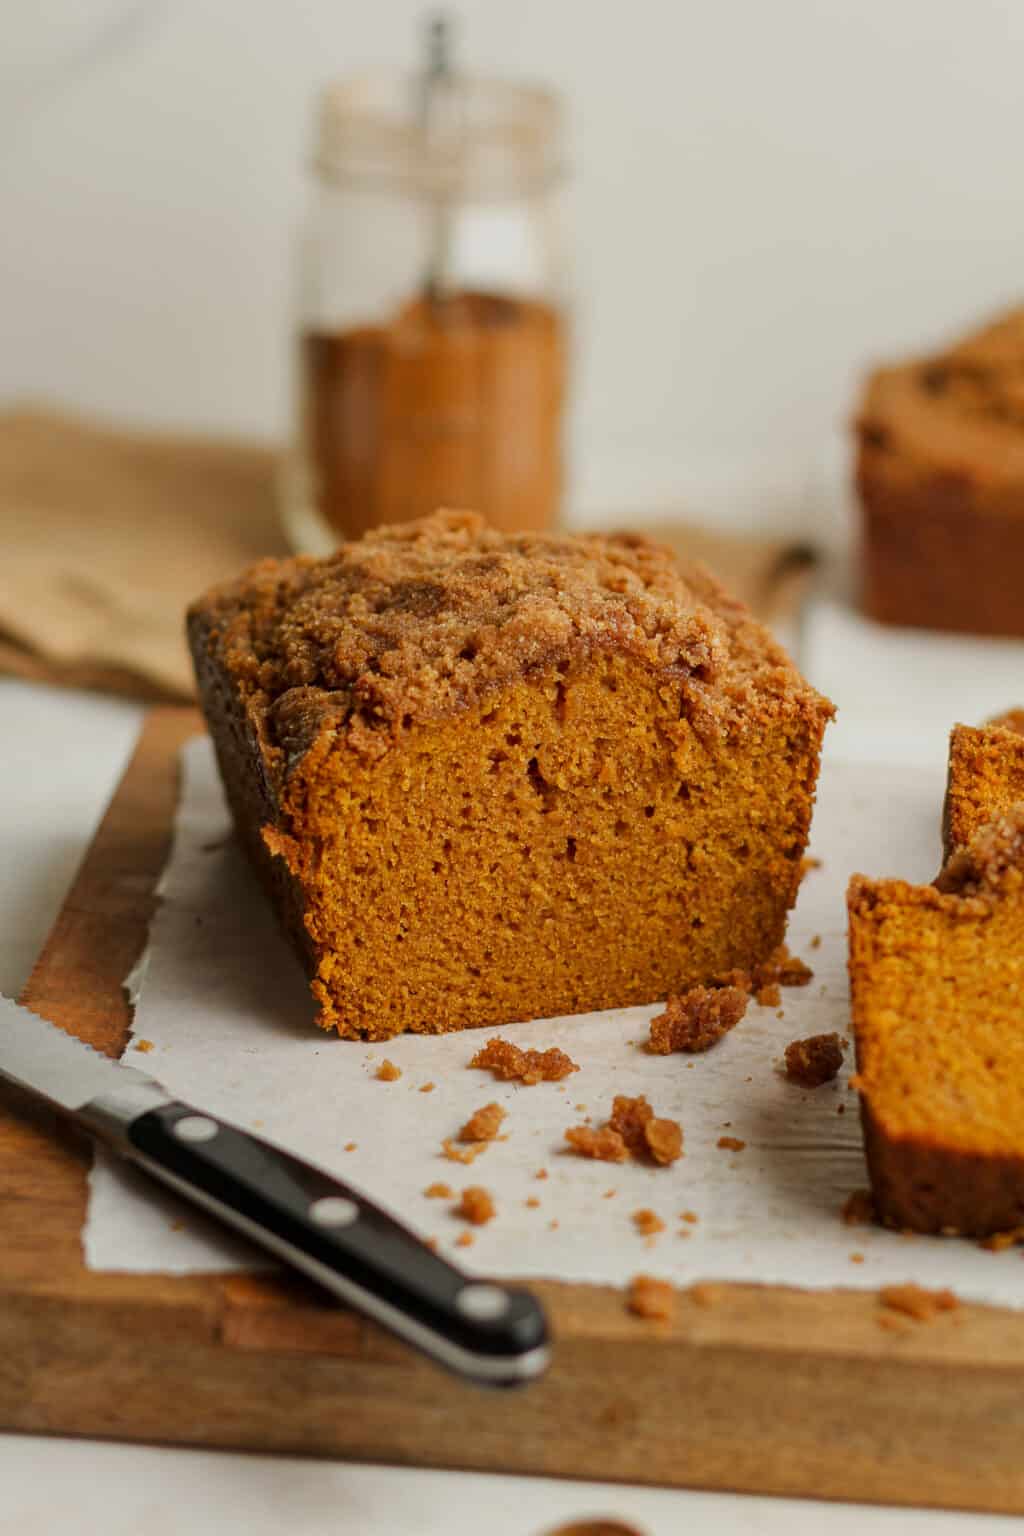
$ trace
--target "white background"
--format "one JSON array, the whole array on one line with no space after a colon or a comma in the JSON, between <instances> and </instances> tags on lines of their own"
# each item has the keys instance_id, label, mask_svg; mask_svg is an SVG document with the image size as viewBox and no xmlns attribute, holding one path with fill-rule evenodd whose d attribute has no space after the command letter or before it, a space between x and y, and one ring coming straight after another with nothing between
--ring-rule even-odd
<instances>
[{"instance_id":1,"label":"white background","mask_svg":"<svg viewBox=\"0 0 1024 1536\"><path fill-rule=\"evenodd\" d=\"M931 342L1020 295L1024 223L1020 154L1024 138L1024 6L1012 0L730 0L461 0L461 60L478 71L549 80L566 94L572 119L570 213L576 251L579 357L573 426L575 507L589 514L684 501L731 518L813 518L815 481L848 419L856 379L868 359ZM293 233L301 213L315 91L331 76L411 62L424 0L36 0L4 6L0 81L0 400L29 393L152 421L280 434L287 424Z\"/></svg>"}]
</instances>

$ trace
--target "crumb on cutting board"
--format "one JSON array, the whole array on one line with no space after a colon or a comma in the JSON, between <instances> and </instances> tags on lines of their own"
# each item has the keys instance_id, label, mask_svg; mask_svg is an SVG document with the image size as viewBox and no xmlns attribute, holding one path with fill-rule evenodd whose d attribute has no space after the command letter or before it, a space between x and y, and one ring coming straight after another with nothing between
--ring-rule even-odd
<instances>
[{"instance_id":1,"label":"crumb on cutting board","mask_svg":"<svg viewBox=\"0 0 1024 1536\"><path fill-rule=\"evenodd\" d=\"M690 1286L688 1294L695 1304L707 1308L716 1305L720 1298L720 1289L710 1282L698 1282Z\"/></svg>"},{"instance_id":2,"label":"crumb on cutting board","mask_svg":"<svg viewBox=\"0 0 1024 1536\"><path fill-rule=\"evenodd\" d=\"M880 1306L908 1317L918 1322L932 1321L939 1313L955 1310L959 1305L958 1299L950 1289L929 1290L909 1281L908 1283L884 1286L877 1292Z\"/></svg>"},{"instance_id":3,"label":"crumb on cutting board","mask_svg":"<svg viewBox=\"0 0 1024 1536\"><path fill-rule=\"evenodd\" d=\"M627 1307L630 1312L644 1319L663 1322L671 1321L675 1308L675 1289L669 1282L644 1274L638 1274L630 1281L627 1294Z\"/></svg>"}]
</instances>

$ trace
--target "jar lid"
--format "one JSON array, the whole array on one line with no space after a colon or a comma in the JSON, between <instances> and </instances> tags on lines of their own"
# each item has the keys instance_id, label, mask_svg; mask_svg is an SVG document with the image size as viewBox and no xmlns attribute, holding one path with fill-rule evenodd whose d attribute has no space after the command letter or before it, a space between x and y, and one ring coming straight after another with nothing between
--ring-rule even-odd
<instances>
[{"instance_id":1,"label":"jar lid","mask_svg":"<svg viewBox=\"0 0 1024 1536\"><path fill-rule=\"evenodd\" d=\"M327 180L377 187L427 199L475 201L516 196L543 187L561 176L562 111L559 96L545 88L454 74L445 83L443 97L426 120L422 111L422 80L417 76L375 75L329 85L321 100L314 165Z\"/></svg>"}]
</instances>

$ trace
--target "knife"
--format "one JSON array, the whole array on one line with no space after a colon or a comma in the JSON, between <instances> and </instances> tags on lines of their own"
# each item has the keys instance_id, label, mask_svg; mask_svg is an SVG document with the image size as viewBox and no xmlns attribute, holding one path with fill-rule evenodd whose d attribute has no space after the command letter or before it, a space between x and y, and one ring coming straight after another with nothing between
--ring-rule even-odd
<instances>
[{"instance_id":1,"label":"knife","mask_svg":"<svg viewBox=\"0 0 1024 1536\"><path fill-rule=\"evenodd\" d=\"M296 1268L334 1295L449 1369L482 1385L507 1386L533 1379L545 1369L550 1355L544 1311L528 1291L474 1279L431 1252L415 1235L353 1188L293 1155L205 1111L175 1099L152 1077L107 1057L9 999L0 997L0 1077L48 1102L118 1154Z\"/></svg>"}]
</instances>

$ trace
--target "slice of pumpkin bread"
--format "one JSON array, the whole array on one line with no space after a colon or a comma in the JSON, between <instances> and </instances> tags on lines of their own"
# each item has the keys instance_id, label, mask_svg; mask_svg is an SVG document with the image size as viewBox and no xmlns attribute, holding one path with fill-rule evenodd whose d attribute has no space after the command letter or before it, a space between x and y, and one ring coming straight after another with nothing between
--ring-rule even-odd
<instances>
[{"instance_id":1,"label":"slice of pumpkin bread","mask_svg":"<svg viewBox=\"0 0 1024 1536\"><path fill-rule=\"evenodd\" d=\"M1024 1224L1024 804L986 827L949 861L934 886L917 887L898 880L872 881L856 875L849 885L849 969L863 1129L876 1210L886 1224L926 1232L951 1231L982 1236Z\"/></svg>"},{"instance_id":2,"label":"slice of pumpkin bread","mask_svg":"<svg viewBox=\"0 0 1024 1536\"><path fill-rule=\"evenodd\" d=\"M322 1026L350 1036L384 1038L403 1030L435 1032L654 1001L734 968L751 970L779 945L796 892L810 824L822 733L833 707L810 688L765 630L700 567L681 568L670 551L636 536L505 536L470 514L443 514L370 534L325 560L267 561L204 596L189 613L189 633L203 706L239 832L309 970Z\"/></svg>"},{"instance_id":3,"label":"slice of pumpkin bread","mask_svg":"<svg viewBox=\"0 0 1024 1536\"><path fill-rule=\"evenodd\" d=\"M960 724L954 726L950 736L947 784L943 815L943 834L946 859L958 848L964 848L978 830L1024 798L1024 713L1014 709L978 728Z\"/></svg>"}]
</instances>

